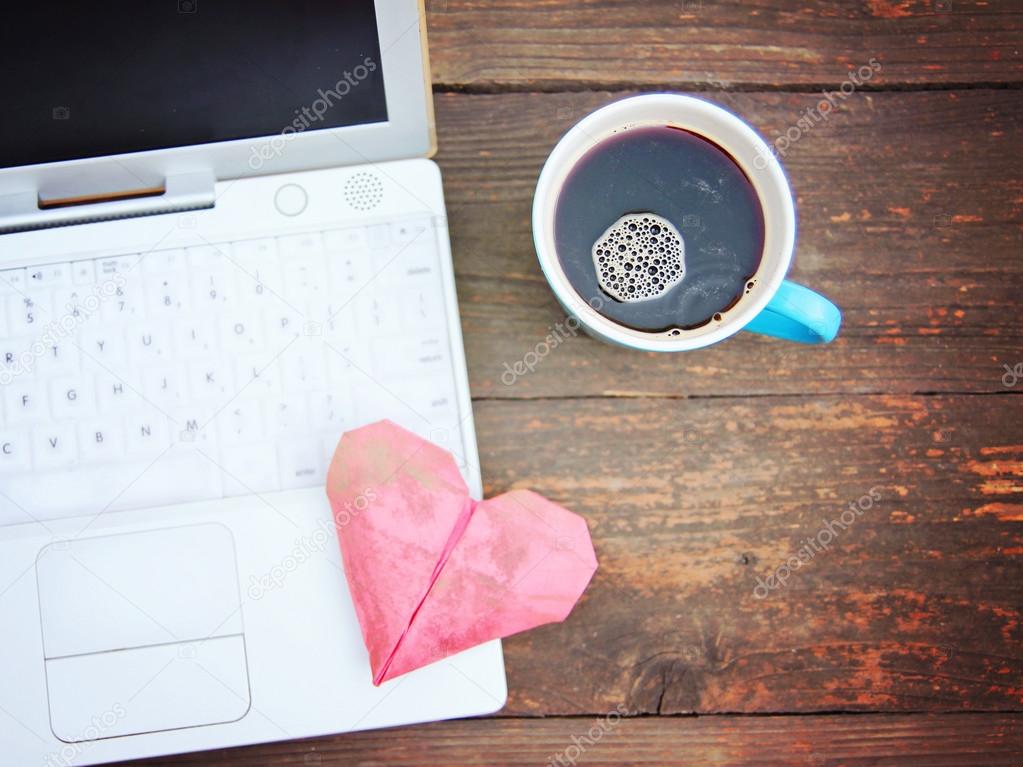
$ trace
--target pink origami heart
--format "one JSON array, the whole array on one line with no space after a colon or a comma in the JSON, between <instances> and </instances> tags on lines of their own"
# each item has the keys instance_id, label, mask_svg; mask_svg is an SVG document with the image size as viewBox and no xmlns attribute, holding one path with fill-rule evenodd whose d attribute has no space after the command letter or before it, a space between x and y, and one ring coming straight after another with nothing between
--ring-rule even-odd
<instances>
[{"instance_id":1,"label":"pink origami heart","mask_svg":"<svg viewBox=\"0 0 1023 767\"><path fill-rule=\"evenodd\" d=\"M377 685L402 674L493 639L505 637L536 626L566 619L598 566L584 519L528 490L515 490L482 502L471 499L451 454L387 420L344 433L333 458L327 478L327 493L333 509L347 579Z\"/></svg>"}]
</instances>

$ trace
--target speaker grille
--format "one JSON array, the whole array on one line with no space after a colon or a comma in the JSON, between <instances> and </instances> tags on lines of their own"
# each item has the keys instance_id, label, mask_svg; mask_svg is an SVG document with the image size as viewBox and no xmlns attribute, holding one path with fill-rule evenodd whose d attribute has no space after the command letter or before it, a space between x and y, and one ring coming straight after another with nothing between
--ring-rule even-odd
<instances>
[{"instance_id":1,"label":"speaker grille","mask_svg":"<svg viewBox=\"0 0 1023 767\"><path fill-rule=\"evenodd\" d=\"M354 209L360 211L368 211L375 207L381 202L383 194L383 184L375 174L369 172L361 171L352 175L345 184L345 200Z\"/></svg>"}]
</instances>

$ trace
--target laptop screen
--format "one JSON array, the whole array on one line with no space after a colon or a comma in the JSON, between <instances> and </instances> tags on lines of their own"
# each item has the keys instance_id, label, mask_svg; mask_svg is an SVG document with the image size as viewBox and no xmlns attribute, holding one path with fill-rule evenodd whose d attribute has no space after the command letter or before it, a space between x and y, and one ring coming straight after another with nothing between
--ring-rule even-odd
<instances>
[{"instance_id":1,"label":"laptop screen","mask_svg":"<svg viewBox=\"0 0 1023 767\"><path fill-rule=\"evenodd\" d=\"M0 121L0 168L372 123L388 120L380 48L373 0L107 0L101 3L66 1L23 3L0 29L0 92L5 120Z\"/></svg>"}]
</instances>

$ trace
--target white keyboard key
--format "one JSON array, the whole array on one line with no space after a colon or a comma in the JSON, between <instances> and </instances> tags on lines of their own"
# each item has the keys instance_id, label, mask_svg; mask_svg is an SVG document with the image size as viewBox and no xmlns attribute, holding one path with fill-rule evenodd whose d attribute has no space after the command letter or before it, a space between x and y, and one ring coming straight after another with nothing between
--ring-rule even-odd
<instances>
[{"instance_id":1,"label":"white keyboard key","mask_svg":"<svg viewBox=\"0 0 1023 767\"><path fill-rule=\"evenodd\" d=\"M4 493L14 503L7 503L4 497L0 496L0 525L68 517L84 517L83 524L91 517L100 513L167 505L220 497L222 493L221 472L218 466L194 451L180 452L174 448L158 459L148 458L136 461L123 459L109 465L92 465L86 468L49 474L16 474L4 478ZM62 492L53 492L53 483L59 483ZM29 518L18 506L30 512Z\"/></svg>"},{"instance_id":2,"label":"white keyboard key","mask_svg":"<svg viewBox=\"0 0 1023 767\"><path fill-rule=\"evenodd\" d=\"M416 415L425 429L421 435L428 439L432 439L428 433L430 428L440 428L459 421L457 404L451 394L453 388L449 378L420 378L414 383L395 384L391 390L397 399L406 407Z\"/></svg>"},{"instance_id":3,"label":"white keyboard key","mask_svg":"<svg viewBox=\"0 0 1023 767\"><path fill-rule=\"evenodd\" d=\"M131 383L106 371L102 371L96 374L94 381L94 386L98 411L104 413L122 413L127 409L137 407L146 403L139 391L134 389Z\"/></svg>"},{"instance_id":4,"label":"white keyboard key","mask_svg":"<svg viewBox=\"0 0 1023 767\"><path fill-rule=\"evenodd\" d=\"M443 299L443 295L438 289L414 289L403 292L401 301L402 315L402 322L409 327L418 328L431 325L446 328L446 314Z\"/></svg>"},{"instance_id":5,"label":"white keyboard key","mask_svg":"<svg viewBox=\"0 0 1023 767\"><path fill-rule=\"evenodd\" d=\"M67 263L56 263L27 269L27 278L30 285L40 289L52 289L66 287L72 285L71 264Z\"/></svg>"},{"instance_id":6,"label":"white keyboard key","mask_svg":"<svg viewBox=\"0 0 1023 767\"><path fill-rule=\"evenodd\" d=\"M192 398L199 400L211 399L220 402L234 396L238 390L235 384L232 363L228 360L208 360L191 363L188 368L189 386L189 392Z\"/></svg>"},{"instance_id":7,"label":"white keyboard key","mask_svg":"<svg viewBox=\"0 0 1023 767\"><path fill-rule=\"evenodd\" d=\"M391 230L395 243L399 246L413 244L431 244L432 225L429 219L415 219L397 223L392 226Z\"/></svg>"},{"instance_id":8,"label":"white keyboard key","mask_svg":"<svg viewBox=\"0 0 1023 767\"><path fill-rule=\"evenodd\" d=\"M224 495L228 497L281 490L280 474L276 446L272 443L262 442L236 445L224 448L220 457L219 462L224 472Z\"/></svg>"},{"instance_id":9,"label":"white keyboard key","mask_svg":"<svg viewBox=\"0 0 1023 767\"><path fill-rule=\"evenodd\" d=\"M173 324L174 345L177 353L180 357L187 359L215 355L219 350L218 335L215 323L196 321L191 317Z\"/></svg>"},{"instance_id":10,"label":"white keyboard key","mask_svg":"<svg viewBox=\"0 0 1023 767\"><path fill-rule=\"evenodd\" d=\"M376 251L387 248L391 243L391 228L390 224L385 223L366 227L367 238L370 249Z\"/></svg>"},{"instance_id":11,"label":"white keyboard key","mask_svg":"<svg viewBox=\"0 0 1023 767\"><path fill-rule=\"evenodd\" d=\"M402 318L401 308L393 297L382 295L374 295L367 292L363 292L356 296L353 302L356 308L356 322L360 334L368 334L374 336L396 334L403 331L401 323Z\"/></svg>"},{"instance_id":12,"label":"white keyboard key","mask_svg":"<svg viewBox=\"0 0 1023 767\"><path fill-rule=\"evenodd\" d=\"M72 263L72 281L75 286L86 286L95 284L96 280L95 262L92 260L85 260Z\"/></svg>"},{"instance_id":13,"label":"white keyboard key","mask_svg":"<svg viewBox=\"0 0 1023 767\"><path fill-rule=\"evenodd\" d=\"M266 330L269 347L275 353L279 353L291 342L302 334L305 319L298 311L281 303L266 317Z\"/></svg>"},{"instance_id":14,"label":"white keyboard key","mask_svg":"<svg viewBox=\"0 0 1023 767\"><path fill-rule=\"evenodd\" d=\"M232 299L232 276L227 272L201 272L193 275L192 292L192 305L197 312L210 312L221 311Z\"/></svg>"},{"instance_id":15,"label":"white keyboard key","mask_svg":"<svg viewBox=\"0 0 1023 767\"><path fill-rule=\"evenodd\" d=\"M32 466L31 451L28 433L24 431L12 430L0 430L0 474L22 472L30 470ZM7 480L5 480L5 492L7 489Z\"/></svg>"},{"instance_id":16,"label":"white keyboard key","mask_svg":"<svg viewBox=\"0 0 1023 767\"><path fill-rule=\"evenodd\" d=\"M164 271L156 274L147 276L146 289L146 296L151 316L160 317L185 317L190 307L187 272L182 269Z\"/></svg>"},{"instance_id":17,"label":"white keyboard key","mask_svg":"<svg viewBox=\"0 0 1023 767\"><path fill-rule=\"evenodd\" d=\"M141 254L132 254L128 255L102 258L95 261L95 281L101 283L112 278L116 275L125 275L135 270L144 260Z\"/></svg>"},{"instance_id":18,"label":"white keyboard key","mask_svg":"<svg viewBox=\"0 0 1023 767\"><path fill-rule=\"evenodd\" d=\"M332 455L334 448L344 432L354 427L353 410L350 394L345 392L332 394L318 393L311 394L309 402L310 425L313 430L320 433L329 445L328 455Z\"/></svg>"},{"instance_id":19,"label":"white keyboard key","mask_svg":"<svg viewBox=\"0 0 1023 767\"><path fill-rule=\"evenodd\" d=\"M147 275L160 276L167 272L183 272L187 274L188 262L184 248L154 251L147 253L140 263L143 274Z\"/></svg>"},{"instance_id":20,"label":"white keyboard key","mask_svg":"<svg viewBox=\"0 0 1023 767\"><path fill-rule=\"evenodd\" d=\"M281 302L281 295L284 289L281 266L275 262L260 264L242 265L242 272L237 277L239 300L243 311L266 311L277 302Z\"/></svg>"},{"instance_id":21,"label":"white keyboard key","mask_svg":"<svg viewBox=\"0 0 1023 767\"><path fill-rule=\"evenodd\" d=\"M172 335L171 324L151 322L135 324L129 327L126 333L126 340L129 359L139 365L146 365L166 363L173 358Z\"/></svg>"},{"instance_id":22,"label":"white keyboard key","mask_svg":"<svg viewBox=\"0 0 1023 767\"><path fill-rule=\"evenodd\" d=\"M115 418L104 419L88 419L79 423L77 427L79 454L83 462L110 463L124 456L124 438L122 425Z\"/></svg>"},{"instance_id":23,"label":"white keyboard key","mask_svg":"<svg viewBox=\"0 0 1023 767\"><path fill-rule=\"evenodd\" d=\"M302 440L288 440L278 443L278 457L280 465L281 489L288 489L306 487L322 484L325 480L325 462L321 446L308 439Z\"/></svg>"},{"instance_id":24,"label":"white keyboard key","mask_svg":"<svg viewBox=\"0 0 1023 767\"><path fill-rule=\"evenodd\" d=\"M148 367L143 373L142 393L145 399L166 411L176 410L184 406L187 402L187 376L179 367L169 366Z\"/></svg>"},{"instance_id":25,"label":"white keyboard key","mask_svg":"<svg viewBox=\"0 0 1023 767\"><path fill-rule=\"evenodd\" d=\"M79 287L65 287L54 291L54 310L58 316L68 317L73 320L73 327L77 327L98 312L100 299L87 288Z\"/></svg>"},{"instance_id":26,"label":"white keyboard key","mask_svg":"<svg viewBox=\"0 0 1023 767\"><path fill-rule=\"evenodd\" d=\"M100 281L98 294L101 306L100 313L104 320L110 322L134 322L146 318L146 306L147 300L144 277L140 269L123 265L123 259L117 259L117 271L105 275Z\"/></svg>"},{"instance_id":27,"label":"white keyboard key","mask_svg":"<svg viewBox=\"0 0 1023 767\"><path fill-rule=\"evenodd\" d=\"M324 344L328 378L332 383L344 382L361 384L372 377L373 373L370 350L363 344L356 345L354 338L350 343L342 345L328 341Z\"/></svg>"},{"instance_id":28,"label":"white keyboard key","mask_svg":"<svg viewBox=\"0 0 1023 767\"><path fill-rule=\"evenodd\" d=\"M265 434L263 426L263 414L258 400L240 397L233 401L214 418L220 443L225 446L232 446L252 443L262 439Z\"/></svg>"},{"instance_id":29,"label":"white keyboard key","mask_svg":"<svg viewBox=\"0 0 1023 767\"><path fill-rule=\"evenodd\" d=\"M247 315L236 315L232 314L222 318L219 324L220 332L219 338L221 347L227 355L235 356L258 352L266 348L267 342L263 318L255 314Z\"/></svg>"},{"instance_id":30,"label":"white keyboard key","mask_svg":"<svg viewBox=\"0 0 1023 767\"><path fill-rule=\"evenodd\" d=\"M443 335L418 337L404 336L380 338L373 348L373 370L375 376L384 380L393 380L402 382L411 378L417 380L431 376L447 373L451 368L447 337Z\"/></svg>"},{"instance_id":31,"label":"white keyboard key","mask_svg":"<svg viewBox=\"0 0 1023 767\"><path fill-rule=\"evenodd\" d=\"M321 438L323 455L327 456L328 467L340 441L341 433L335 434L331 432L321 434Z\"/></svg>"},{"instance_id":32,"label":"white keyboard key","mask_svg":"<svg viewBox=\"0 0 1023 767\"><path fill-rule=\"evenodd\" d=\"M9 374L10 380L5 376L0 381L6 381L19 379L32 380L38 361L31 351L33 340L29 338L1 338L0 343L0 370Z\"/></svg>"},{"instance_id":33,"label":"white keyboard key","mask_svg":"<svg viewBox=\"0 0 1023 767\"><path fill-rule=\"evenodd\" d=\"M45 420L50 412L47 405L45 392L40 390L29 381L15 381L9 385L2 387L5 416L5 424L20 425Z\"/></svg>"},{"instance_id":34,"label":"white keyboard key","mask_svg":"<svg viewBox=\"0 0 1023 767\"><path fill-rule=\"evenodd\" d=\"M284 297L287 302L303 310L307 307L313 307L314 314L322 310L328 299L328 281L326 263L321 247L317 246L307 251L300 251L291 255L285 255L283 263ZM286 249L282 247L282 253Z\"/></svg>"},{"instance_id":35,"label":"white keyboard key","mask_svg":"<svg viewBox=\"0 0 1023 767\"><path fill-rule=\"evenodd\" d=\"M284 377L285 390L292 394L296 392L322 388L326 386L327 380L323 345L318 339L306 339L302 338L283 354L281 360Z\"/></svg>"},{"instance_id":36,"label":"white keyboard key","mask_svg":"<svg viewBox=\"0 0 1023 767\"><path fill-rule=\"evenodd\" d=\"M265 402L265 413L269 431L273 435L290 434L307 431L308 423L308 407L304 398L295 397L269 401Z\"/></svg>"},{"instance_id":37,"label":"white keyboard key","mask_svg":"<svg viewBox=\"0 0 1023 767\"><path fill-rule=\"evenodd\" d=\"M203 267L194 267L190 275L192 308L197 312L220 311L233 302L237 279L240 269L218 252L209 256ZM250 279L242 274L243 279ZM196 259L190 259L190 264Z\"/></svg>"},{"instance_id":38,"label":"white keyboard key","mask_svg":"<svg viewBox=\"0 0 1023 767\"><path fill-rule=\"evenodd\" d=\"M367 289L374 275L373 264L369 251L365 252L332 253L327 256L328 278L332 301L336 303L346 303L363 290Z\"/></svg>"},{"instance_id":39,"label":"white keyboard key","mask_svg":"<svg viewBox=\"0 0 1023 767\"><path fill-rule=\"evenodd\" d=\"M257 239L237 241L232 244L231 248L234 259L245 271L252 271L252 267L278 261L277 247L275 238L263 238Z\"/></svg>"},{"instance_id":40,"label":"white keyboard key","mask_svg":"<svg viewBox=\"0 0 1023 767\"><path fill-rule=\"evenodd\" d=\"M35 466L40 470L46 470L71 467L78 458L76 433L73 426L52 424L35 428L32 433L33 450Z\"/></svg>"},{"instance_id":41,"label":"white keyboard key","mask_svg":"<svg viewBox=\"0 0 1023 767\"><path fill-rule=\"evenodd\" d=\"M225 243L221 245L213 244L194 246L186 249L188 268L192 270L198 270L210 272L225 271L228 263L227 256L231 246Z\"/></svg>"},{"instance_id":42,"label":"white keyboard key","mask_svg":"<svg viewBox=\"0 0 1023 767\"><path fill-rule=\"evenodd\" d=\"M110 324L98 323L94 325L90 324L82 329L77 341L83 357L83 367L91 361L98 365L108 368L116 369L122 366L126 359L127 346L123 329Z\"/></svg>"},{"instance_id":43,"label":"white keyboard key","mask_svg":"<svg viewBox=\"0 0 1023 767\"><path fill-rule=\"evenodd\" d=\"M281 366L280 360L268 355L261 356L248 356L240 358L236 361L236 380L239 390L244 392L246 396L269 398L277 398L281 396L283 390Z\"/></svg>"},{"instance_id":44,"label":"white keyboard key","mask_svg":"<svg viewBox=\"0 0 1023 767\"><path fill-rule=\"evenodd\" d=\"M56 340L51 339L43 347L41 355L38 359L37 368L43 376L54 376L69 375L78 373L81 366L81 353L70 337Z\"/></svg>"},{"instance_id":45,"label":"white keyboard key","mask_svg":"<svg viewBox=\"0 0 1023 767\"><path fill-rule=\"evenodd\" d=\"M7 269L0 271L0 295L18 295L22 293L26 290L26 271L23 267L18 269Z\"/></svg>"},{"instance_id":46,"label":"white keyboard key","mask_svg":"<svg viewBox=\"0 0 1023 767\"><path fill-rule=\"evenodd\" d=\"M53 417L58 420L88 418L96 413L96 399L92 381L88 380L85 376L54 379L50 385L50 399Z\"/></svg>"},{"instance_id":47,"label":"white keyboard key","mask_svg":"<svg viewBox=\"0 0 1023 767\"><path fill-rule=\"evenodd\" d=\"M172 420L170 427L172 431L172 439L182 447L198 448L206 454L215 457L217 444L215 429L209 422L216 411L194 407L177 410L171 414Z\"/></svg>"},{"instance_id":48,"label":"white keyboard key","mask_svg":"<svg viewBox=\"0 0 1023 767\"><path fill-rule=\"evenodd\" d=\"M155 457L165 452L172 442L168 419L156 411L142 415L137 415L126 418L124 425L125 444L126 452L129 458Z\"/></svg>"},{"instance_id":49,"label":"white keyboard key","mask_svg":"<svg viewBox=\"0 0 1023 767\"><path fill-rule=\"evenodd\" d=\"M278 237L278 248L281 262L286 270L290 270L293 263L309 258L322 258L324 251L322 235L318 232L297 235Z\"/></svg>"},{"instance_id":50,"label":"white keyboard key","mask_svg":"<svg viewBox=\"0 0 1023 767\"><path fill-rule=\"evenodd\" d=\"M35 291L30 293L26 292L22 295L9 296L6 300L8 329L11 334L28 333L41 334L46 323L52 320L52 295L48 292Z\"/></svg>"},{"instance_id":51,"label":"white keyboard key","mask_svg":"<svg viewBox=\"0 0 1023 767\"><path fill-rule=\"evenodd\" d=\"M369 251L369 242L366 229L362 227L352 227L348 228L328 230L323 233L324 250L328 253L339 253L344 254L365 253Z\"/></svg>"}]
</instances>

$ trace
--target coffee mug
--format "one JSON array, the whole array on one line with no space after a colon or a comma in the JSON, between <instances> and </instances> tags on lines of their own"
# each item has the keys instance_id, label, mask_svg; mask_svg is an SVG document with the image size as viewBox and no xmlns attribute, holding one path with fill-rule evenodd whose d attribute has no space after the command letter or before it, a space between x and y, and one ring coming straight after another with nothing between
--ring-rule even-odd
<instances>
[{"instance_id":1,"label":"coffee mug","mask_svg":"<svg viewBox=\"0 0 1023 767\"><path fill-rule=\"evenodd\" d=\"M719 106L697 98L675 94L652 94L627 98L608 105L588 115L561 138L544 165L537 184L532 211L533 237L540 265L560 304L590 335L623 346L650 351L684 351L708 346L743 330L804 343L827 343L836 336L842 316L833 302L807 288L784 279L793 258L796 229L794 201L785 173L767 143L743 120ZM555 214L562 188L576 164L594 147L607 138L634 128L673 126L710 140L732 157L753 187L763 212L764 236L763 252L749 289L731 309L699 327L675 328L668 332L652 332L627 327L603 315L571 285L558 256L555 235Z\"/></svg>"}]
</instances>

